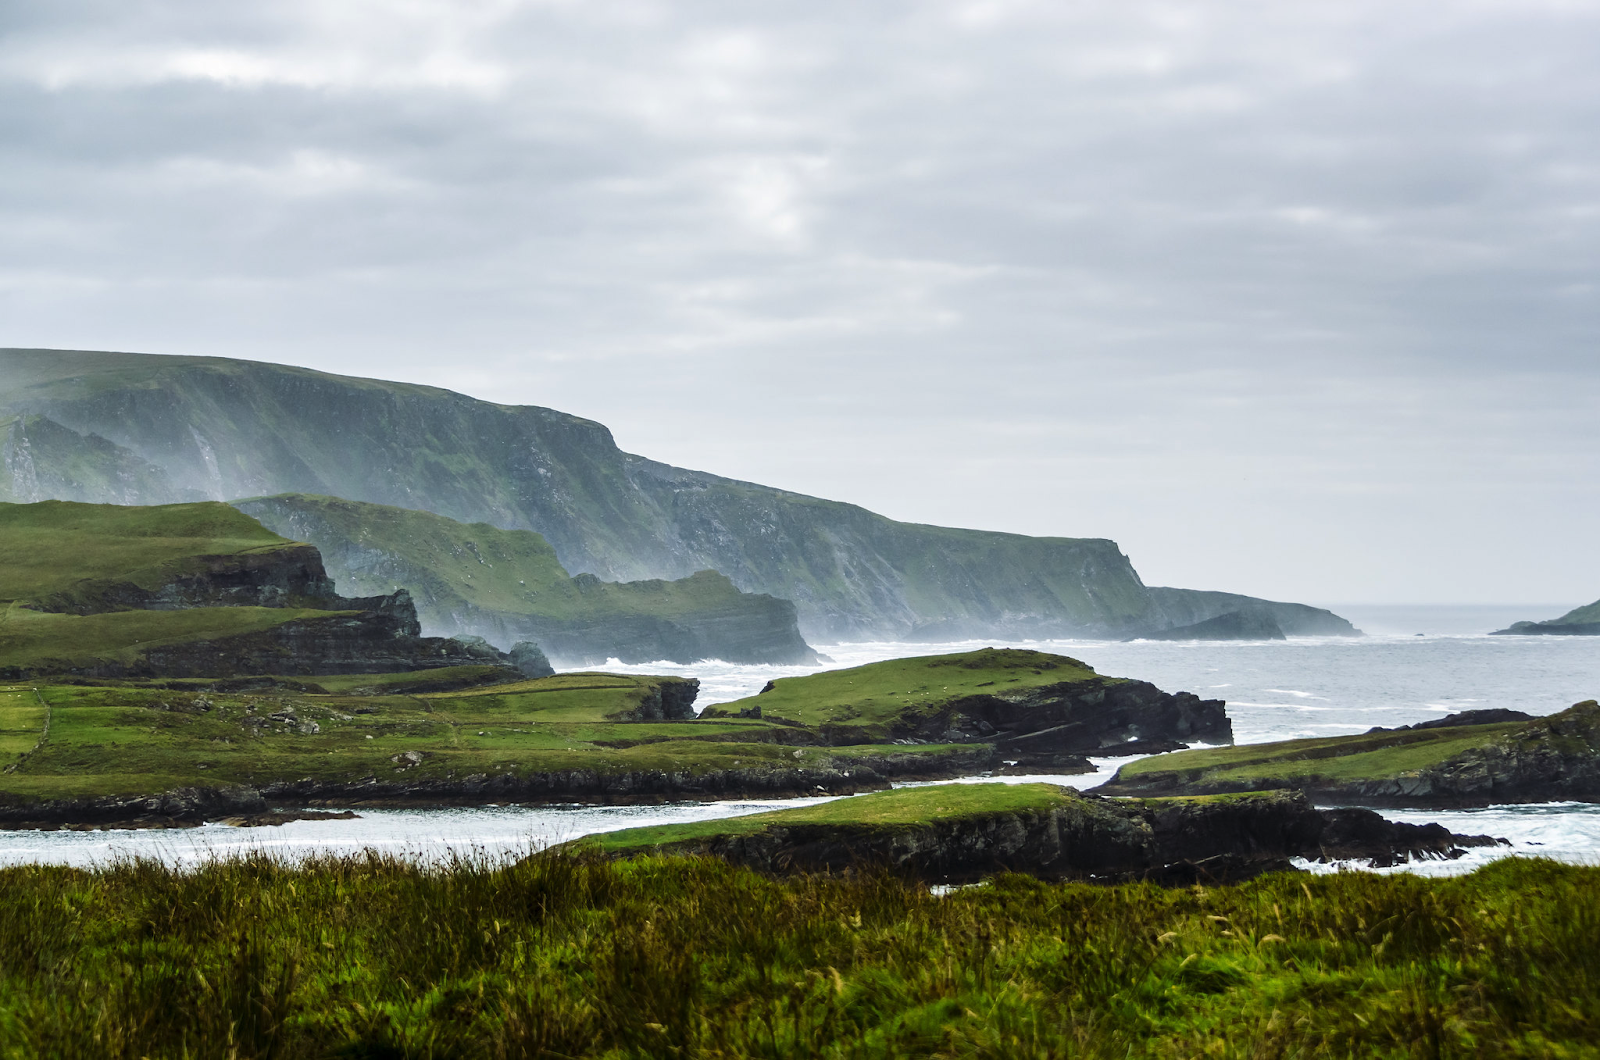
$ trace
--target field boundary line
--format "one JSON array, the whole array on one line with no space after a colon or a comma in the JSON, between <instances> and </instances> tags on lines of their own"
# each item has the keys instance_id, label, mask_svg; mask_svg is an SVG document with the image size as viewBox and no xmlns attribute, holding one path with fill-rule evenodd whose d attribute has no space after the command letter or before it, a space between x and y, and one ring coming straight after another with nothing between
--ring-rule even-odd
<instances>
[{"instance_id":1,"label":"field boundary line","mask_svg":"<svg viewBox=\"0 0 1600 1060\"><path fill-rule=\"evenodd\" d=\"M40 738L33 747L19 755L16 760L4 768L3 773L8 774L16 772L26 761L30 757L43 747L48 739L52 716L52 706L43 698L36 686L32 691L38 701L45 711L44 722Z\"/></svg>"}]
</instances>

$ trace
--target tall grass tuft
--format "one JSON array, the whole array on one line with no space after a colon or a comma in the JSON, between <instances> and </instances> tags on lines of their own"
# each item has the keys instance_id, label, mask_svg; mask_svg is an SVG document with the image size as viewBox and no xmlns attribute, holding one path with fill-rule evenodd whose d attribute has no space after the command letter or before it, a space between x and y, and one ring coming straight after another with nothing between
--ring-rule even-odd
<instances>
[{"instance_id":1,"label":"tall grass tuft","mask_svg":"<svg viewBox=\"0 0 1600 1060\"><path fill-rule=\"evenodd\" d=\"M136 860L93 871L33 866L0 870L0 1056L232 1058L809 1057L1424 1057L1593 1055L1600 1032L1600 869L1508 858L1465 878L1276 875L1236 887L1165 890L1147 885L1049 884L1013 874L943 896L885 874L774 879L708 859L647 859L619 864L552 852L501 864L473 858L430 868L372 854L289 866L256 856L180 871Z\"/></svg>"}]
</instances>

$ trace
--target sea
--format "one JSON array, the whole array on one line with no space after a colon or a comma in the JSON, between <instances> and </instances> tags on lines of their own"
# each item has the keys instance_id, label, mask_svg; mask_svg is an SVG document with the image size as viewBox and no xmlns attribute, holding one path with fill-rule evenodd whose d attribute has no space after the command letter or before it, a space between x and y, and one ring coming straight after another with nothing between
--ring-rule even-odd
<instances>
[{"instance_id":1,"label":"sea","mask_svg":"<svg viewBox=\"0 0 1600 1060\"><path fill-rule=\"evenodd\" d=\"M1358 638L1316 637L1267 642L970 641L938 643L868 642L816 646L829 661L807 666L740 665L721 662L608 665L612 672L677 674L701 680L698 708L755 694L768 680L901 657L959 652L989 645L1025 647L1071 656L1105 674L1147 680L1163 689L1225 700L1237 743L1349 734L1436 718L1464 710L1502 706L1544 716L1600 694L1600 638L1488 636L1516 620L1561 614L1575 605L1346 606L1335 609L1367 634ZM684 802L653 806L489 807L425 810L362 810L355 820L294 822L274 827L240 828L220 825L165 831L0 831L0 864L47 863L89 865L142 856L188 867L213 858L255 853L291 860L368 851L431 863L510 858L585 835L647 825L727 818L826 799ZM1510 847L1476 848L1459 860L1412 863L1390 871L1448 874L1469 871L1494 858L1518 854L1600 865L1600 805L1548 804L1455 811L1387 811L1385 817L1412 822L1436 821L1457 832L1505 837ZM1075 776L967 777L959 782L1051 782L1085 789L1103 783L1127 760L1100 759L1095 773ZM1342 866L1307 866L1323 872Z\"/></svg>"}]
</instances>

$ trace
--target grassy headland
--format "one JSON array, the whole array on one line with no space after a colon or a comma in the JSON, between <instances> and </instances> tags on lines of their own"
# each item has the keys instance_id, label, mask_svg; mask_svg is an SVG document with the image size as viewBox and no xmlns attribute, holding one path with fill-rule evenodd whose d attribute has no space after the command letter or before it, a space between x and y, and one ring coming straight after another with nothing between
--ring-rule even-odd
<instances>
[{"instance_id":1,"label":"grassy headland","mask_svg":"<svg viewBox=\"0 0 1600 1060\"><path fill-rule=\"evenodd\" d=\"M953 704L974 695L994 695L1070 683L1116 681L1100 677L1086 664L1067 657L1023 649L986 649L966 653L898 659L800 677L778 678L762 694L712 708L720 715L731 715L758 705L763 717L787 720L814 727L831 726L848 727L872 738L886 738L892 730L935 717Z\"/></svg>"},{"instance_id":2,"label":"grassy headland","mask_svg":"<svg viewBox=\"0 0 1600 1060\"><path fill-rule=\"evenodd\" d=\"M1053 756L1097 753L1134 754L1145 747L1163 751L1179 741L1231 742L1231 727L1221 701L1203 701L1188 693L1166 694L1145 682L1100 676L1078 659L1031 650L987 648L963 653L892 660L807 676L776 679L757 695L714 708L714 716L753 715L812 727L834 742L938 738L993 742L1003 757L1046 762Z\"/></svg>"},{"instance_id":3,"label":"grassy headland","mask_svg":"<svg viewBox=\"0 0 1600 1060\"><path fill-rule=\"evenodd\" d=\"M1103 790L1113 795L1187 794L1296 788L1324 802L1348 804L1442 806L1484 805L1496 802L1600 801L1600 706L1590 700L1548 717L1492 724L1376 731L1358 735L1186 751L1128 763Z\"/></svg>"},{"instance_id":4,"label":"grassy headland","mask_svg":"<svg viewBox=\"0 0 1600 1060\"><path fill-rule=\"evenodd\" d=\"M610 854L636 854L668 850L674 845L715 836L749 835L774 827L819 826L855 829L894 828L991 815L1046 811L1064 805L1070 800L1059 787L1049 784L991 784L934 785L899 789L811 806L793 808L720 820L644 827L605 833L576 842Z\"/></svg>"},{"instance_id":5,"label":"grassy headland","mask_svg":"<svg viewBox=\"0 0 1600 1060\"><path fill-rule=\"evenodd\" d=\"M173 577L200 569L200 557L235 555L293 547L296 543L277 535L253 519L224 504L210 502L143 507L46 501L35 504L0 504L0 602L35 602L68 593L81 583L120 581L151 590L169 583Z\"/></svg>"},{"instance_id":6,"label":"grassy headland","mask_svg":"<svg viewBox=\"0 0 1600 1060\"><path fill-rule=\"evenodd\" d=\"M882 876L772 878L707 859L606 862L542 855L513 864L428 870L374 857L287 868L261 860L226 862L183 873L140 862L97 871L34 866L0 869L0 1038L9 1057L557 1057L1113 1058L1589 1056L1600 1017L1600 869L1508 858L1464 878L1271 875L1237 887L1173 889L1051 884L1013 875L943 896Z\"/></svg>"}]
</instances>

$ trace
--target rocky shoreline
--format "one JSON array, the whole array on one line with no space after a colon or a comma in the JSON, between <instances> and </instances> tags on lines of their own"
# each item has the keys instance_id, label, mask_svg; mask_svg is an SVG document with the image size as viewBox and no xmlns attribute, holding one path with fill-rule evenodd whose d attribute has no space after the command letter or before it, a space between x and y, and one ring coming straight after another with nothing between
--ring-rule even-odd
<instances>
[{"instance_id":1,"label":"rocky shoreline","mask_svg":"<svg viewBox=\"0 0 1600 1060\"><path fill-rule=\"evenodd\" d=\"M712 856L774 874L842 872L879 867L931 883L967 883L1000 872L1022 872L1048 879L1083 879L1108 883L1146 880L1166 885L1234 882L1272 871L1293 871L1292 858L1325 861L1364 860L1381 867L1418 859L1461 857L1469 847L1503 845L1506 841L1487 836L1460 836L1436 824L1416 825L1388 821L1368 809L1317 810L1302 793L1280 792L1210 800L1122 801L1063 788L1064 803L1048 810L981 814L912 825L774 824L752 833L731 832L617 853L618 857L657 853Z\"/></svg>"},{"instance_id":2,"label":"rocky shoreline","mask_svg":"<svg viewBox=\"0 0 1600 1060\"><path fill-rule=\"evenodd\" d=\"M715 770L702 773L651 771L609 773L588 769L516 775L479 775L442 779L382 779L372 776L349 782L292 781L256 786L188 786L148 795L104 796L27 802L13 799L0 804L0 830L49 830L74 827L129 828L191 827L214 821L295 810L325 810L335 808L425 808L498 804L557 805L609 805L650 804L683 800L729 800L854 794L887 789L893 781L938 781L973 775L988 768L992 760L987 748L959 749L930 763L928 755L909 752L840 757L824 765L782 769L746 768Z\"/></svg>"}]
</instances>

